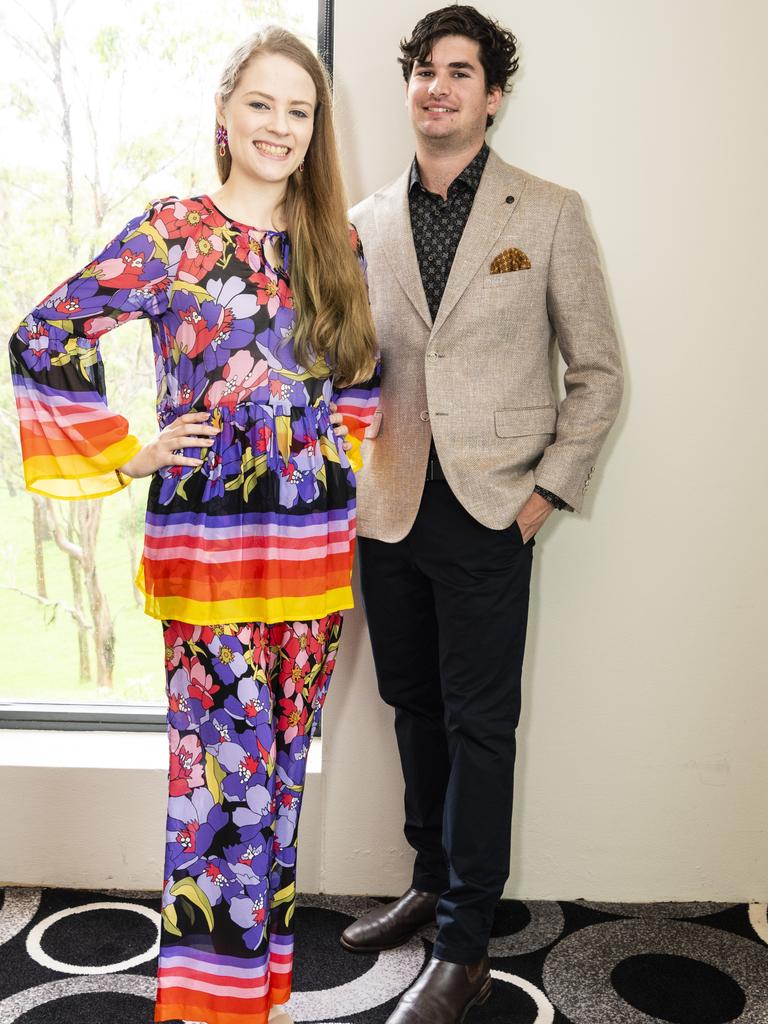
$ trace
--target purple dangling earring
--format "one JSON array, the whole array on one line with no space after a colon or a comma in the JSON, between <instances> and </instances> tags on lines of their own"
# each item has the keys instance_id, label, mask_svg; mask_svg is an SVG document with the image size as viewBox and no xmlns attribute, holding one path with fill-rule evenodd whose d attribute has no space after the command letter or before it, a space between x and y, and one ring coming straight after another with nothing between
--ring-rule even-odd
<instances>
[{"instance_id":1,"label":"purple dangling earring","mask_svg":"<svg viewBox=\"0 0 768 1024\"><path fill-rule=\"evenodd\" d=\"M217 124L216 135L216 141L219 146L219 157L225 157L228 143L228 134L226 129L222 124Z\"/></svg>"}]
</instances>

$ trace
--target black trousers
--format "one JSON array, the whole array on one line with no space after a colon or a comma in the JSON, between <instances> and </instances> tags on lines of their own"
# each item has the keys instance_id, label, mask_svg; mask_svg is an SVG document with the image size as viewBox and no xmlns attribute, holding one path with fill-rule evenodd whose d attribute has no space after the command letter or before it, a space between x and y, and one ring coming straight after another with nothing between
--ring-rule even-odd
<instances>
[{"instance_id":1,"label":"black trousers","mask_svg":"<svg viewBox=\"0 0 768 1024\"><path fill-rule=\"evenodd\" d=\"M392 544L360 537L358 553L364 602L381 697L395 709L395 727L405 784L405 836L416 852L413 885L421 891L441 892L435 957L465 965L479 961L487 948L495 910L509 872L513 781L522 667L526 633L533 540L524 546L517 524L498 532L482 526L463 509L444 480L427 481L416 521L406 539Z\"/></svg>"}]
</instances>

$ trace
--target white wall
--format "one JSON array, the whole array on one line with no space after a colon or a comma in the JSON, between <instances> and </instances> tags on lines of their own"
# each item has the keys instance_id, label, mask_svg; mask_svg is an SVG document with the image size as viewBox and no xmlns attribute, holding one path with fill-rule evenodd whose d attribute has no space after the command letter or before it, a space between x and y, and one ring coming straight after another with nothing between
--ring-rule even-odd
<instances>
[{"instance_id":1,"label":"white wall","mask_svg":"<svg viewBox=\"0 0 768 1024\"><path fill-rule=\"evenodd\" d=\"M521 42L522 69L491 140L504 159L583 192L604 256L627 365L627 394L622 414L599 465L584 516L553 516L537 546L520 749L510 894L527 898L768 900L768 701L762 588L766 559L763 389L767 376L764 317L767 159L763 106L767 88L763 44L768 32L768 8L759 0L650 0L642 6L626 0L544 0L526 4L495 1L482 7L513 28ZM323 773L312 779L302 831L301 888L341 892L397 893L410 879L410 855L401 837L402 786L388 710L378 700L361 613L348 615L339 666L326 710ZM10 827L0 850L0 881L156 887L162 850L163 758L140 771L112 769L99 786L86 771L0 765L0 819ZM404 0L373 4L336 0L336 77L344 154L353 201L395 176L413 152L402 101L396 44L428 6ZM46 830L44 815L55 809L54 830Z\"/></svg>"}]
</instances>

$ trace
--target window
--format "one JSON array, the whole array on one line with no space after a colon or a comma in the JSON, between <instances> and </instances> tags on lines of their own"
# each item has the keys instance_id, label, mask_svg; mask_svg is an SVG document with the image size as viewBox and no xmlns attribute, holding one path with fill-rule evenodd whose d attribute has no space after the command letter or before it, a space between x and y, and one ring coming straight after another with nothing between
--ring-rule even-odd
<instances>
[{"instance_id":1,"label":"window","mask_svg":"<svg viewBox=\"0 0 768 1024\"><path fill-rule=\"evenodd\" d=\"M0 130L5 141L0 158L0 326L7 339L23 316L52 289L81 266L153 198L207 192L217 181L213 164L214 98L217 77L230 50L261 25L279 23L330 54L331 5L313 0L222 0L214 6L203 0L105 0L97 5L76 0L26 0L24 5L2 5L0 47ZM136 481L121 493L98 502L55 502L24 491L17 425L7 358L0 360L0 515L6 528L0 553L0 617L6 669L0 680L0 716L8 723L51 717L52 705L64 705L69 719L114 722L116 707L132 707L134 722L157 723L164 698L161 625L143 614L143 601L133 582L141 551L144 507L148 481ZM102 342L110 406L128 417L133 432L148 438L156 431L151 343L146 321L113 330Z\"/></svg>"}]
</instances>

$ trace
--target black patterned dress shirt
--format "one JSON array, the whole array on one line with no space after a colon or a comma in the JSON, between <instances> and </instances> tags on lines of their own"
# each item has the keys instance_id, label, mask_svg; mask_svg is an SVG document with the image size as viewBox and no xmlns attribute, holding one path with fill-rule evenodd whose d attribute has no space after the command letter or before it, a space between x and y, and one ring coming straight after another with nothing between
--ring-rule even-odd
<instances>
[{"instance_id":1,"label":"black patterned dress shirt","mask_svg":"<svg viewBox=\"0 0 768 1024\"><path fill-rule=\"evenodd\" d=\"M437 314L456 251L471 211L472 206L489 153L488 145L484 143L477 155L450 184L446 199L427 190L422 184L416 160L412 163L409 188L409 204L413 239L427 302L433 322Z\"/></svg>"},{"instance_id":2,"label":"black patterned dress shirt","mask_svg":"<svg viewBox=\"0 0 768 1024\"><path fill-rule=\"evenodd\" d=\"M411 167L408 197L413 240L427 303L433 322L436 317L459 243L467 222L489 153L489 148L485 142L474 158L449 185L446 199L427 190L422 183L415 157ZM559 497L537 486L534 490L559 509L568 507ZM437 459L433 441L429 457Z\"/></svg>"}]
</instances>

